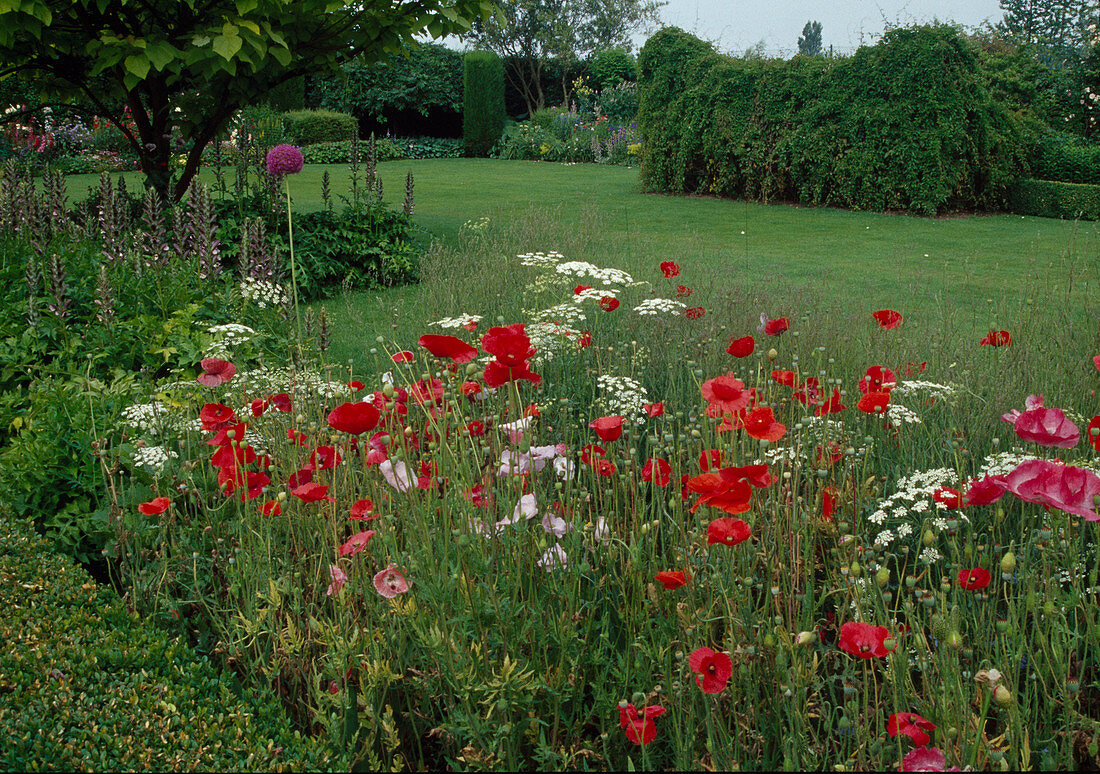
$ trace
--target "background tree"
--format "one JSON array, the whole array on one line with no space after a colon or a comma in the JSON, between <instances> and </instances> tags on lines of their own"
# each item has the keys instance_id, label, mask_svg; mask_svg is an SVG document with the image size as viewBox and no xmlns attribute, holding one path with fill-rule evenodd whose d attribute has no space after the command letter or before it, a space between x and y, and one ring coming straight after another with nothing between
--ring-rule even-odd
<instances>
[{"instance_id":1,"label":"background tree","mask_svg":"<svg viewBox=\"0 0 1100 774\"><path fill-rule=\"evenodd\" d=\"M802 33L797 42L799 54L807 56L819 56L822 52L822 24L817 21L808 21L804 27Z\"/></svg>"},{"instance_id":2,"label":"background tree","mask_svg":"<svg viewBox=\"0 0 1100 774\"><path fill-rule=\"evenodd\" d=\"M618 47L630 50L632 34L658 21L658 11L665 3L661 0L501 0L499 15L476 21L466 38L478 47L495 52L505 61L508 81L522 95L529 114L547 105L543 80L547 64L551 58L558 58L562 65L563 85L568 80L571 68L597 51Z\"/></svg>"},{"instance_id":3,"label":"background tree","mask_svg":"<svg viewBox=\"0 0 1100 774\"><path fill-rule=\"evenodd\" d=\"M148 183L168 199L179 200L198 168L203 150L241 107L261 101L271 88L304 74L331 71L355 57L376 61L407 46L417 34L437 36L466 32L473 20L493 12L490 0L293 0L0 0L0 79L14 73L31 73L46 93L62 100L51 107L70 107L74 97L121 130L137 154ZM184 169L173 185L170 162L175 136L186 154Z\"/></svg>"}]
</instances>

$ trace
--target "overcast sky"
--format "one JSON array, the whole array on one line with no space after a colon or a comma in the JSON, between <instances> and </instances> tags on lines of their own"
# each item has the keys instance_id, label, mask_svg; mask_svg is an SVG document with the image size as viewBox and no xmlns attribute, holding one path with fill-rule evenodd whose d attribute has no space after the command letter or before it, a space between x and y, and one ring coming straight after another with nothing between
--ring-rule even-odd
<instances>
[{"instance_id":1,"label":"overcast sky","mask_svg":"<svg viewBox=\"0 0 1100 774\"><path fill-rule=\"evenodd\" d=\"M974 28L987 20L994 24L1004 16L998 0L669 0L661 12L663 24L679 27L716 44L720 51L738 54L762 41L769 54L789 56L797 51L797 41L806 22L812 20L821 21L823 46L826 50L831 44L839 52L850 53L860 45L876 42L887 25L902 26L933 21L954 22ZM641 35L634 40L639 47L647 36Z\"/></svg>"}]
</instances>

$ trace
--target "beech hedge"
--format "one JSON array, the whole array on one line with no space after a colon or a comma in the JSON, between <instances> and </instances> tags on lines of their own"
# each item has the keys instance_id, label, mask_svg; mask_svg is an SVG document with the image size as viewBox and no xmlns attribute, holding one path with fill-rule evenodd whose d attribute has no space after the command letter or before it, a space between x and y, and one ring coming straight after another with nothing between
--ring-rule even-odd
<instances>
[{"instance_id":1,"label":"beech hedge","mask_svg":"<svg viewBox=\"0 0 1100 774\"><path fill-rule=\"evenodd\" d=\"M640 123L644 140L641 157L643 186L656 191L718 195L766 202L775 200L876 211L896 210L932 216L945 210L1003 209L1010 184L1026 174L1036 137L1006 109L991 98L972 47L952 26L940 25L891 30L880 43L845 58L796 57L789 61L738 59L716 53L710 45L677 28L666 28L649 39L639 55Z\"/></svg>"}]
</instances>

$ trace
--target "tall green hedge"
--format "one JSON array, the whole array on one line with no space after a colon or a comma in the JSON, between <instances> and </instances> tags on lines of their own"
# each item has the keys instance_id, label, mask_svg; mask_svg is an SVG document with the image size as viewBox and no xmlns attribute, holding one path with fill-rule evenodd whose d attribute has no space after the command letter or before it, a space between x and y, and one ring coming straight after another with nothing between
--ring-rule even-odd
<instances>
[{"instance_id":1,"label":"tall green hedge","mask_svg":"<svg viewBox=\"0 0 1100 774\"><path fill-rule=\"evenodd\" d=\"M505 118L503 63L495 53L487 51L473 51L466 54L464 60L464 97L463 130L467 157L486 157L493 146L502 136Z\"/></svg>"},{"instance_id":2,"label":"tall green hedge","mask_svg":"<svg viewBox=\"0 0 1100 774\"><path fill-rule=\"evenodd\" d=\"M736 59L717 54L711 46L680 30L668 27L649 39L639 57L643 184L653 190L712 194L763 201L779 200L871 210L898 210L930 215L949 209L979 209L1003 207L1007 185L1026 173L1029 138L1010 113L991 99L972 49L953 27L927 26L890 31L879 45L861 48L850 58L834 59L797 57L790 61Z\"/></svg>"}]
</instances>

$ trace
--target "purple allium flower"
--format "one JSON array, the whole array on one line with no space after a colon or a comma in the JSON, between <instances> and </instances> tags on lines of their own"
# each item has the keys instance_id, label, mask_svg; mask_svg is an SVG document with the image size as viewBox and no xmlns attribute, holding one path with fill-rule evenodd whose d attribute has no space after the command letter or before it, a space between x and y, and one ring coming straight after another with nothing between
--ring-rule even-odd
<instances>
[{"instance_id":1,"label":"purple allium flower","mask_svg":"<svg viewBox=\"0 0 1100 774\"><path fill-rule=\"evenodd\" d=\"M280 177L284 175L297 173L302 170L304 161L301 151L296 147L286 144L281 144L271 149L266 156L266 166L268 173L275 177Z\"/></svg>"}]
</instances>

